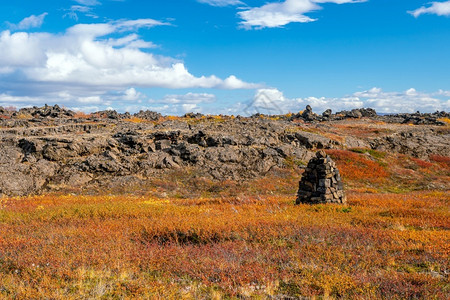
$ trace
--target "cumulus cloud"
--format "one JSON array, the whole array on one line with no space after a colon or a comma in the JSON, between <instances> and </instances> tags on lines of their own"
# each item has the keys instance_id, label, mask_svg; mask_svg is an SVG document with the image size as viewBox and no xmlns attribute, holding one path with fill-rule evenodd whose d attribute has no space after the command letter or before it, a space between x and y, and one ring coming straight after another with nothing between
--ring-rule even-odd
<instances>
[{"instance_id":1,"label":"cumulus cloud","mask_svg":"<svg viewBox=\"0 0 450 300\"><path fill-rule=\"evenodd\" d=\"M431 112L450 109L450 99L446 99L450 93L441 90L431 94L420 92L412 88L402 92L386 92L379 88L373 88L369 90L357 92L347 96L338 98L314 97L288 99L282 92L277 89L258 89L252 101L243 111L247 114L257 113L272 114L283 114L289 112L297 112L304 109L309 104L317 113L322 112L329 108L334 111L349 110L356 108L370 107L381 113L396 113L421 111L422 112Z\"/></svg>"},{"instance_id":2,"label":"cumulus cloud","mask_svg":"<svg viewBox=\"0 0 450 300\"><path fill-rule=\"evenodd\" d=\"M220 7L236 5L240 5L244 4L244 3L238 0L198 0L198 2L208 4L212 6Z\"/></svg>"},{"instance_id":3,"label":"cumulus cloud","mask_svg":"<svg viewBox=\"0 0 450 300\"><path fill-rule=\"evenodd\" d=\"M41 27L43 23L45 18L45 17L49 14L45 12L40 15L36 16L37 15L32 15L28 17L25 18L17 24L13 24L9 23L10 28L13 30L25 30L33 28L37 28Z\"/></svg>"},{"instance_id":4,"label":"cumulus cloud","mask_svg":"<svg viewBox=\"0 0 450 300\"><path fill-rule=\"evenodd\" d=\"M55 34L43 32L32 33L4 31L0 33L0 102L31 103L40 103L44 101L62 103L86 103L89 99L98 104L102 100L109 103L121 99L136 99L137 95L130 87L141 88L157 87L174 89L185 88L253 89L260 86L245 82L232 75L224 79L213 76L196 76L190 73L182 62L173 58L153 55L148 50L155 47L153 43L143 40L134 32L140 28L150 28L156 26L166 26L170 24L151 19L137 19L94 24L78 24L69 28L62 34ZM128 91L125 95L122 91Z\"/></svg>"},{"instance_id":5,"label":"cumulus cloud","mask_svg":"<svg viewBox=\"0 0 450 300\"><path fill-rule=\"evenodd\" d=\"M415 10L407 12L416 17L416 18L423 14L435 14L439 16L450 16L450 1L446 1L442 2L433 2L429 3L432 5L428 6L423 6Z\"/></svg>"},{"instance_id":6,"label":"cumulus cloud","mask_svg":"<svg viewBox=\"0 0 450 300\"><path fill-rule=\"evenodd\" d=\"M282 2L272 2L259 7L255 7L238 12L239 17L243 20L240 24L243 28L250 29L255 28L260 29L268 27L281 27L287 24L295 22L302 23L312 22L317 20L305 15L308 13L323 8L317 3L332 3L339 4L365 2L367 0L286 0Z\"/></svg>"}]
</instances>

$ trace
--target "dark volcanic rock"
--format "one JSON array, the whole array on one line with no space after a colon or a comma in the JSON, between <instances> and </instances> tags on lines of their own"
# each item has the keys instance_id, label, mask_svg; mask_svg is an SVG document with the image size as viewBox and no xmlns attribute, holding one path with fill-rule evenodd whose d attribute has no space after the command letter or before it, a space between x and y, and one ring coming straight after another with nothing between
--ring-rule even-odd
<instances>
[{"instance_id":1,"label":"dark volcanic rock","mask_svg":"<svg viewBox=\"0 0 450 300\"><path fill-rule=\"evenodd\" d=\"M430 154L437 154L445 156L450 156L450 134L449 130L432 128L412 128L409 130L402 131L383 137L370 140L370 145L372 149L394 153L399 153L427 159Z\"/></svg>"},{"instance_id":2,"label":"dark volcanic rock","mask_svg":"<svg viewBox=\"0 0 450 300\"><path fill-rule=\"evenodd\" d=\"M74 116L75 112L72 111L64 108L59 107L58 105L50 106L46 104L45 106L38 108L40 107L27 108L23 108L13 114L13 118L14 117L22 115L30 115L34 117L35 118L69 118Z\"/></svg>"},{"instance_id":3,"label":"dark volcanic rock","mask_svg":"<svg viewBox=\"0 0 450 300\"><path fill-rule=\"evenodd\" d=\"M332 116L332 110L330 109L325 110L322 114L322 120L326 121L330 119Z\"/></svg>"},{"instance_id":4,"label":"dark volcanic rock","mask_svg":"<svg viewBox=\"0 0 450 300\"><path fill-rule=\"evenodd\" d=\"M200 119L203 117L204 117L204 115L200 113L194 113L190 112L192 113L186 113L184 116L185 118Z\"/></svg>"},{"instance_id":5,"label":"dark volcanic rock","mask_svg":"<svg viewBox=\"0 0 450 300\"><path fill-rule=\"evenodd\" d=\"M385 115L382 119L383 121L391 123L409 124L418 125L433 125L444 126L447 124L439 119L450 118L450 114L444 111L440 112L439 111L431 114L427 113L422 114L419 112L408 114L409 113L401 114Z\"/></svg>"},{"instance_id":6,"label":"dark volcanic rock","mask_svg":"<svg viewBox=\"0 0 450 300\"><path fill-rule=\"evenodd\" d=\"M307 105L306 108L301 115L304 120L309 121L313 121L317 120L317 114L315 114L312 110L311 106Z\"/></svg>"},{"instance_id":7,"label":"dark volcanic rock","mask_svg":"<svg viewBox=\"0 0 450 300\"><path fill-rule=\"evenodd\" d=\"M149 121L156 121L163 117L162 116L162 115L156 112L150 111L149 110L143 111L141 109L141 111L133 115L135 117Z\"/></svg>"},{"instance_id":8,"label":"dark volcanic rock","mask_svg":"<svg viewBox=\"0 0 450 300\"><path fill-rule=\"evenodd\" d=\"M121 119L121 116L117 111L113 110L107 110L103 111L99 111L94 113L93 115L100 117L98 118L103 118L117 120Z\"/></svg>"},{"instance_id":9,"label":"dark volcanic rock","mask_svg":"<svg viewBox=\"0 0 450 300\"><path fill-rule=\"evenodd\" d=\"M376 111L374 109L368 108L362 108L360 109L354 109L350 111L341 111L336 113L337 116L342 116L345 118L353 118L372 117L376 117L377 115Z\"/></svg>"},{"instance_id":10,"label":"dark volcanic rock","mask_svg":"<svg viewBox=\"0 0 450 300\"><path fill-rule=\"evenodd\" d=\"M353 119L366 117L373 118L377 117L377 113L374 109L368 108L354 109L350 111L340 111L333 115L331 109L328 109L323 112L321 116L318 115L313 112L311 107L308 105L304 111L300 113L294 115L289 119L292 120L301 119L306 122L320 122L334 120Z\"/></svg>"}]
</instances>

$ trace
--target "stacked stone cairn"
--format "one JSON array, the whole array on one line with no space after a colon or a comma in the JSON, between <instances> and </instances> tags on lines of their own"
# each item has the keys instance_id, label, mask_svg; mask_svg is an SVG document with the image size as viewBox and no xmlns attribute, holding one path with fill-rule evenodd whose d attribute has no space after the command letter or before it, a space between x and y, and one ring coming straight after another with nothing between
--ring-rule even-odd
<instances>
[{"instance_id":1,"label":"stacked stone cairn","mask_svg":"<svg viewBox=\"0 0 450 300\"><path fill-rule=\"evenodd\" d=\"M321 150L317 152L315 157L310 160L299 184L299 189L297 195L296 204L304 203L308 204L331 203L337 203L342 204L346 203L346 198L340 174L334 161L327 155L325 151Z\"/></svg>"}]
</instances>

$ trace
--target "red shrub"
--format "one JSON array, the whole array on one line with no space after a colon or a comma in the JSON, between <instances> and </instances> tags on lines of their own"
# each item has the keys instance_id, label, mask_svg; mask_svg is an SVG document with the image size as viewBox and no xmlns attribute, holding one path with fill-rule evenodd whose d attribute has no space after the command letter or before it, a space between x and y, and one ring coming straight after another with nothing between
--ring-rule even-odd
<instances>
[{"instance_id":1,"label":"red shrub","mask_svg":"<svg viewBox=\"0 0 450 300\"><path fill-rule=\"evenodd\" d=\"M433 166L433 164L429 162L419 159L415 158L411 158L411 159L415 164L416 162L416 165L422 168L429 168Z\"/></svg>"},{"instance_id":2,"label":"red shrub","mask_svg":"<svg viewBox=\"0 0 450 300\"><path fill-rule=\"evenodd\" d=\"M384 182L389 175L383 166L378 163L367 158L363 155L349 151L345 150L327 150L327 153L335 160L338 167L344 179L360 181L366 181L374 183Z\"/></svg>"},{"instance_id":3,"label":"red shrub","mask_svg":"<svg viewBox=\"0 0 450 300\"><path fill-rule=\"evenodd\" d=\"M450 167L450 157L446 156L436 155L431 155L430 154L429 159L435 162L439 163L443 165L446 165Z\"/></svg>"}]
</instances>

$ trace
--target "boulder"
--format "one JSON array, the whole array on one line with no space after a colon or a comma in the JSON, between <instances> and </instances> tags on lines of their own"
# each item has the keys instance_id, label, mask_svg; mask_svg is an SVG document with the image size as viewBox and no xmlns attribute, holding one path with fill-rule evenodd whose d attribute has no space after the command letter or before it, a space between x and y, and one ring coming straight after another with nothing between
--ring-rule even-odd
<instances>
[{"instance_id":1,"label":"boulder","mask_svg":"<svg viewBox=\"0 0 450 300\"><path fill-rule=\"evenodd\" d=\"M305 119L307 121L313 121L317 120L317 114L315 114L312 110L311 106L309 105L307 105L305 110L303 111L302 115L301 115L303 119Z\"/></svg>"}]
</instances>

